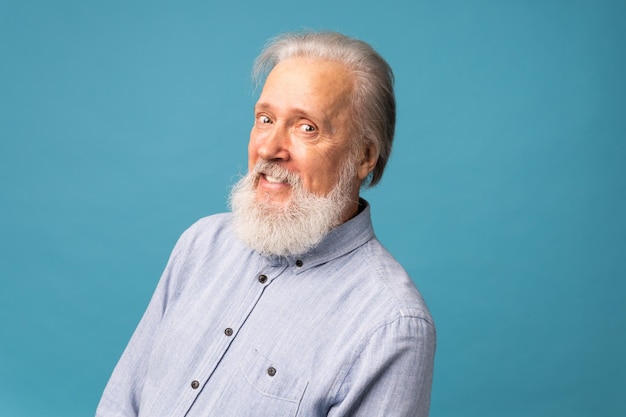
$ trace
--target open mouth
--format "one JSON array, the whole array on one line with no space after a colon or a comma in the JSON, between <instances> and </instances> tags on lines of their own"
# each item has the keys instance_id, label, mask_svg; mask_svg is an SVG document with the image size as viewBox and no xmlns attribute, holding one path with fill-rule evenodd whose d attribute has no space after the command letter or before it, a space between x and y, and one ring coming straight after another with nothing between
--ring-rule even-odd
<instances>
[{"instance_id":1,"label":"open mouth","mask_svg":"<svg viewBox=\"0 0 626 417\"><path fill-rule=\"evenodd\" d=\"M266 180L270 183L280 183L287 182L283 179L276 177L265 174L263 174Z\"/></svg>"}]
</instances>

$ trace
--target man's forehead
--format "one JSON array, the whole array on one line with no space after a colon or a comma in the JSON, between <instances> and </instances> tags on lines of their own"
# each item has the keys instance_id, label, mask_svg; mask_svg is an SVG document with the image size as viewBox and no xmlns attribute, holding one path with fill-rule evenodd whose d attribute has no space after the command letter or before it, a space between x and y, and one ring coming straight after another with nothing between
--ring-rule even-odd
<instances>
[{"instance_id":1,"label":"man's forehead","mask_svg":"<svg viewBox=\"0 0 626 417\"><path fill-rule=\"evenodd\" d=\"M258 108L272 107L280 103L302 109L324 108L331 107L350 98L352 90L353 80L352 74L344 64L337 62L313 58L296 57L288 59L277 64L267 77L257 104Z\"/></svg>"},{"instance_id":2,"label":"man's forehead","mask_svg":"<svg viewBox=\"0 0 626 417\"><path fill-rule=\"evenodd\" d=\"M317 88L327 87L331 88L334 87L340 90L345 89L346 84L352 84L353 76L349 68L341 62L318 58L304 57L293 57L279 62L270 72L265 81L264 87L269 83L277 82L280 83L287 83L292 82L301 83L306 82L316 84Z\"/></svg>"}]
</instances>

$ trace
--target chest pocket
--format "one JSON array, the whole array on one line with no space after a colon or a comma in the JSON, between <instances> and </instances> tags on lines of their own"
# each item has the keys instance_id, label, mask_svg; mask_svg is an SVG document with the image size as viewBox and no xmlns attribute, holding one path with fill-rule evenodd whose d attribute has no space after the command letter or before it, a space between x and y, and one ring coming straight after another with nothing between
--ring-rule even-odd
<instances>
[{"instance_id":1,"label":"chest pocket","mask_svg":"<svg viewBox=\"0 0 626 417\"><path fill-rule=\"evenodd\" d=\"M306 381L302 381L287 365L273 362L273 361L263 356L256 350L250 350L241 365L240 370L248 383L263 397L268 400L285 402L294 404L296 410L301 400L307 385Z\"/></svg>"},{"instance_id":2,"label":"chest pocket","mask_svg":"<svg viewBox=\"0 0 626 417\"><path fill-rule=\"evenodd\" d=\"M227 404L220 404L220 415L228 416L247 417L269 416L278 417L295 417L298 413L299 408L308 383L286 364L273 361L259 353L256 349L251 349L244 357L239 367L231 379L227 390L233 399L238 397L239 401L231 401Z\"/></svg>"}]
</instances>

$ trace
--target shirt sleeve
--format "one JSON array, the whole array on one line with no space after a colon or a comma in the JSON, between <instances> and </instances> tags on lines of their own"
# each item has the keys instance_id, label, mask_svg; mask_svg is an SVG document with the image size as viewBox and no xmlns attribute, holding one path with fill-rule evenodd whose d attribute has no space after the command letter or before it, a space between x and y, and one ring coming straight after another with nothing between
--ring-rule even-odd
<instances>
[{"instance_id":1,"label":"shirt sleeve","mask_svg":"<svg viewBox=\"0 0 626 417\"><path fill-rule=\"evenodd\" d=\"M409 316L402 316L381 326L372 333L351 367L340 389L341 399L328 413L328 417L376 417L380 416L391 417L427 417L429 412L436 337L434 325L423 317Z\"/></svg>"}]
</instances>

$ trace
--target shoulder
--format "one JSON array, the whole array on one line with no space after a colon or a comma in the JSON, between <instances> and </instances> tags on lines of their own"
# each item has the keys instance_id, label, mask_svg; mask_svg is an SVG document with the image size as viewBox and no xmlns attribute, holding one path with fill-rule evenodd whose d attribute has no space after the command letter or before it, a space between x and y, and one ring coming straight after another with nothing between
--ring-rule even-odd
<instances>
[{"instance_id":1,"label":"shoulder","mask_svg":"<svg viewBox=\"0 0 626 417\"><path fill-rule=\"evenodd\" d=\"M232 213L219 213L200 218L189 227L183 234L196 234L211 233L225 228L229 228L232 222Z\"/></svg>"},{"instance_id":2,"label":"shoulder","mask_svg":"<svg viewBox=\"0 0 626 417\"><path fill-rule=\"evenodd\" d=\"M197 244L198 242L202 242L206 243L218 239L223 239L232 236L232 217L231 213L220 213L201 218L188 227L181 235L177 244L177 245L181 245Z\"/></svg>"},{"instance_id":3,"label":"shoulder","mask_svg":"<svg viewBox=\"0 0 626 417\"><path fill-rule=\"evenodd\" d=\"M412 327L408 322L423 321L425 325L434 328L433 320L426 304L416 285L407 272L393 256L385 249L375 237L371 236L368 240L351 250L324 263L317 268L312 268L306 271L305 276L310 276L316 284L315 291L320 293L319 298L325 301L317 308L321 311L326 304L332 311L328 313L346 317L355 336L367 338L382 327L392 324L401 325L396 329L401 330L402 324Z\"/></svg>"},{"instance_id":4,"label":"shoulder","mask_svg":"<svg viewBox=\"0 0 626 417\"><path fill-rule=\"evenodd\" d=\"M170 255L162 280L166 283L171 303L172 297L189 290L189 294L199 292L206 284L206 272L210 271L217 276L221 276L240 260L251 256L251 251L245 247L233 232L231 216L228 212L205 217L198 220L185 230L180 236Z\"/></svg>"},{"instance_id":5,"label":"shoulder","mask_svg":"<svg viewBox=\"0 0 626 417\"><path fill-rule=\"evenodd\" d=\"M377 239L373 238L360 249L361 271L359 280L366 293L371 295L369 306L369 312L363 312L368 318L361 340L360 345L355 351L359 355L366 349L373 347L379 349L384 346L391 351L402 350L417 352L428 355L433 354L436 342L436 333L435 324L428 307L414 281L405 269L382 245Z\"/></svg>"},{"instance_id":6,"label":"shoulder","mask_svg":"<svg viewBox=\"0 0 626 417\"><path fill-rule=\"evenodd\" d=\"M433 319L425 302L413 279L409 275L405 269L383 246L377 239L373 238L360 248L358 256L360 267L360 283L378 298L379 317L381 317L380 326L397 320L404 321L411 321L411 319L422 320L434 327Z\"/></svg>"},{"instance_id":7,"label":"shoulder","mask_svg":"<svg viewBox=\"0 0 626 417\"><path fill-rule=\"evenodd\" d=\"M232 258L225 255L234 253L244 252L248 251L233 231L232 216L230 213L220 213L199 219L183 232L179 238L172 252L172 259L181 262L189 263L199 261L205 262L208 258L215 259L220 259L221 256L226 256L225 260Z\"/></svg>"},{"instance_id":8,"label":"shoulder","mask_svg":"<svg viewBox=\"0 0 626 417\"><path fill-rule=\"evenodd\" d=\"M384 389L387 385L396 387L394 395L407 399L406 406L419 402L414 397L423 390L429 390L436 345L436 331L433 319L424 300L411 277L395 258L383 247L377 239L373 238L351 254L351 263L355 268L353 288L358 293L349 309L353 318L350 322L350 348L345 361L346 366L338 374L337 397L345 401L353 390L358 390L364 384L371 385L372 389ZM391 415L391 410L373 412L377 415ZM378 397L384 397L388 394L381 393ZM404 394L399 393L398 389L403 390Z\"/></svg>"}]
</instances>

